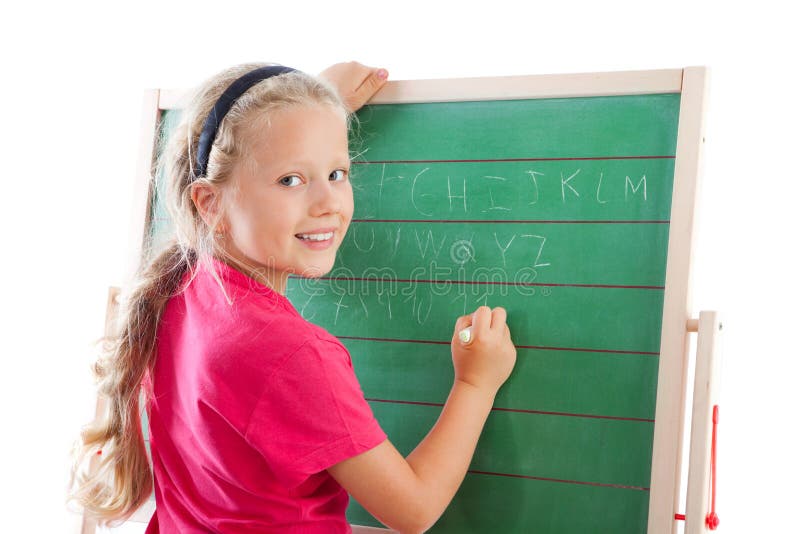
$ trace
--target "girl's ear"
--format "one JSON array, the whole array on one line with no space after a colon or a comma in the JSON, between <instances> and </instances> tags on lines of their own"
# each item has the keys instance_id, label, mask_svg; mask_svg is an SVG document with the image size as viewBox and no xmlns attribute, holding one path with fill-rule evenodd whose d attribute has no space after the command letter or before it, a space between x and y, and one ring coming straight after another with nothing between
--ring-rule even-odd
<instances>
[{"instance_id":1,"label":"girl's ear","mask_svg":"<svg viewBox=\"0 0 800 534\"><path fill-rule=\"evenodd\" d=\"M222 204L221 200L221 191L217 188L209 184L200 182L196 182L191 185L191 198L200 216L209 228L213 228L221 216L220 209Z\"/></svg>"}]
</instances>

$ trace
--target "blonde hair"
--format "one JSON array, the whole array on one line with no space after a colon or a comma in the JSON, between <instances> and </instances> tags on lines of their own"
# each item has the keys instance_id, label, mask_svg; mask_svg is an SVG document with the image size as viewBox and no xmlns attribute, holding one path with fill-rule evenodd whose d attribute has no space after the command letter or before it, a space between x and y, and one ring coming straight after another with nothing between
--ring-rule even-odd
<instances>
[{"instance_id":1,"label":"blonde hair","mask_svg":"<svg viewBox=\"0 0 800 534\"><path fill-rule=\"evenodd\" d=\"M77 501L89 515L103 524L126 519L147 500L152 490L152 471L142 435L139 400L142 381L153 366L156 356L156 334L159 320L169 298L182 291L181 282L189 272L188 284L194 277L201 262L219 279L214 270L212 256L222 256L245 272L249 268L223 252L214 234L222 214L222 205L210 225L203 221L191 197L193 181L219 188L228 183L234 166L249 157L250 141L256 130L253 126L277 110L296 105L321 104L340 108L349 121L351 117L336 91L324 81L298 71L267 79L256 84L238 99L221 123L212 147L205 176L193 180L197 144L204 120L221 94L235 79L252 70L266 65L253 63L235 66L217 74L201 85L183 112L180 122L157 166L166 178L165 202L174 226L174 236L160 251L152 250L153 242L147 241L142 261L128 295L122 301L115 334L103 340L103 353L93 368L107 409L82 431L80 442L75 451L69 499Z\"/></svg>"}]
</instances>

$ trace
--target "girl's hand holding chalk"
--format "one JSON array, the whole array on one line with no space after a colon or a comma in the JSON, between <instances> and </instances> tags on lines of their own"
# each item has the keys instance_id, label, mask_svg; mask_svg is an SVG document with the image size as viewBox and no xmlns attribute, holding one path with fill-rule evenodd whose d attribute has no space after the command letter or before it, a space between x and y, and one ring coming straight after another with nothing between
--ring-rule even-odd
<instances>
[{"instance_id":1,"label":"girl's hand holding chalk","mask_svg":"<svg viewBox=\"0 0 800 534\"><path fill-rule=\"evenodd\" d=\"M459 338L462 343L466 345L470 343L472 338L472 327L468 327L463 329L459 332Z\"/></svg>"},{"instance_id":2,"label":"girl's hand holding chalk","mask_svg":"<svg viewBox=\"0 0 800 534\"><path fill-rule=\"evenodd\" d=\"M516 350L510 336L510 331L506 323L506 310L500 306L492 309L486 306L482 306L470 315L458 317L451 346L456 380L473 385L493 395L506 380L510 374L516 361Z\"/></svg>"}]
</instances>

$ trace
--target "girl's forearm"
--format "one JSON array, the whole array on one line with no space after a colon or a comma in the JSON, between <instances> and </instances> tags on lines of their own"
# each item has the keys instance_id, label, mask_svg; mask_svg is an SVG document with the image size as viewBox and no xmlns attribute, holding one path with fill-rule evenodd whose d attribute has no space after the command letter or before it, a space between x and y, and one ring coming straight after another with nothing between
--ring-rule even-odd
<instances>
[{"instance_id":1,"label":"girl's forearm","mask_svg":"<svg viewBox=\"0 0 800 534\"><path fill-rule=\"evenodd\" d=\"M423 500L431 525L437 520L452 499L463 480L474 453L476 445L494 401L495 392L485 391L473 385L456 380L445 405L436 423L428 434L407 458L408 463L420 481L420 486L426 494Z\"/></svg>"}]
</instances>

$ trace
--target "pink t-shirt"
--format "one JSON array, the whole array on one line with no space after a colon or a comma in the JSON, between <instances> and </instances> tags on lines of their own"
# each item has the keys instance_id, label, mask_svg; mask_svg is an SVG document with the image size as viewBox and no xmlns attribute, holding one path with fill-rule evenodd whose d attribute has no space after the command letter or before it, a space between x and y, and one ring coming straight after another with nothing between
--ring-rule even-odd
<instances>
[{"instance_id":1,"label":"pink t-shirt","mask_svg":"<svg viewBox=\"0 0 800 534\"><path fill-rule=\"evenodd\" d=\"M153 391L148 403L151 446L155 482L156 512L148 527L147 533L257 533L277 532L328 533L351 532L344 515L348 500L347 492L325 471L328 467L373 448L386 439L359 387L347 349L324 329L305 321L285 297L218 260L213 260L233 304L229 304L211 274L203 266L185 291L169 299L158 327L156 361L151 380L145 383Z\"/></svg>"}]
</instances>

